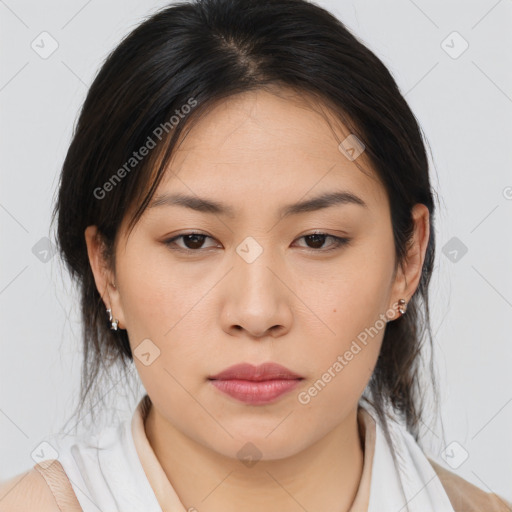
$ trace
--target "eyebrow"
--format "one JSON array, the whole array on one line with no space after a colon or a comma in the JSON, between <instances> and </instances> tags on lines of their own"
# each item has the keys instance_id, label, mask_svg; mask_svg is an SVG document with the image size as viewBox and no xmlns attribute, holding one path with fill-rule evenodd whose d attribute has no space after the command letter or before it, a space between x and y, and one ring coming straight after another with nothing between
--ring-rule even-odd
<instances>
[{"instance_id":1,"label":"eyebrow","mask_svg":"<svg viewBox=\"0 0 512 512\"><path fill-rule=\"evenodd\" d=\"M367 208L369 207L361 198L350 192L346 191L337 191L333 192L327 192L310 199L286 205L280 208L278 215L282 218L308 212L316 211L334 206L352 204ZM153 208L163 206L182 206L200 212L227 216L233 218L235 217L235 211L232 206L225 205L214 200L181 194L163 194L158 196L150 203L149 208Z\"/></svg>"}]
</instances>

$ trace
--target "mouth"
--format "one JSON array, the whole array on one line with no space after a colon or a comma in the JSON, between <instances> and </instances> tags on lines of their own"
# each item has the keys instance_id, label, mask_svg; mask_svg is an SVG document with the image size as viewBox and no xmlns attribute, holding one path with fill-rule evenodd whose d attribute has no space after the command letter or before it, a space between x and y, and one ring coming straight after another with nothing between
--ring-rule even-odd
<instances>
[{"instance_id":1,"label":"mouth","mask_svg":"<svg viewBox=\"0 0 512 512\"><path fill-rule=\"evenodd\" d=\"M232 366L215 375L207 378L215 388L241 402L252 405L262 405L272 403L298 386L304 377L276 363L265 363L259 366L244 363Z\"/></svg>"}]
</instances>

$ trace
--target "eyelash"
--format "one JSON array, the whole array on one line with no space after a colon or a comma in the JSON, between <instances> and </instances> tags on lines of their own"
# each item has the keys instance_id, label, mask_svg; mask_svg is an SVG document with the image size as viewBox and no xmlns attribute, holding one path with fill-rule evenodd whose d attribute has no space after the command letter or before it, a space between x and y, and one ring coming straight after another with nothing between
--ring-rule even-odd
<instances>
[{"instance_id":1,"label":"eyelash","mask_svg":"<svg viewBox=\"0 0 512 512\"><path fill-rule=\"evenodd\" d=\"M299 237L299 239L310 237L315 235L333 239L334 242L332 247L328 249L319 249L307 248L308 251L313 252L327 253L338 249L350 243L351 239L339 237L320 232L315 232ZM162 242L172 250L188 253L199 252L208 249L195 249L183 248L178 246L172 247L177 239L183 238L189 236L201 236L207 238L213 238L200 232L191 232L187 233L183 233Z\"/></svg>"}]
</instances>

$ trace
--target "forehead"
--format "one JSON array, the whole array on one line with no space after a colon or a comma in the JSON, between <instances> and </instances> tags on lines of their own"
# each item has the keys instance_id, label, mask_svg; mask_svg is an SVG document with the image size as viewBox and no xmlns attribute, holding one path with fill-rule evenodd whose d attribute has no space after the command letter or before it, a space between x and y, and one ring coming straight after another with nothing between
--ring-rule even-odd
<instances>
[{"instance_id":1,"label":"forehead","mask_svg":"<svg viewBox=\"0 0 512 512\"><path fill-rule=\"evenodd\" d=\"M331 162L335 159L341 161L337 138L344 140L350 133L346 127L324 106L316 102L313 97L306 94L300 95L288 89L278 89L275 93L260 89L235 95L218 102L193 125L191 129L179 143L174 155L176 164L188 157L204 156L207 151L210 160L216 158L218 164L228 164L232 158L235 163L243 162L272 164L278 156L278 166L287 161L292 162L303 160Z\"/></svg>"},{"instance_id":2,"label":"forehead","mask_svg":"<svg viewBox=\"0 0 512 512\"><path fill-rule=\"evenodd\" d=\"M366 197L369 203L386 201L384 190L364 151L352 161L340 147L340 141L354 140L349 131L328 108L315 102L314 98L281 88L276 94L263 90L250 91L230 97L219 102L196 122L176 146L165 175L155 195L175 191L203 196L215 195L239 200L250 196L268 203L315 195L328 189L345 189Z\"/></svg>"}]
</instances>

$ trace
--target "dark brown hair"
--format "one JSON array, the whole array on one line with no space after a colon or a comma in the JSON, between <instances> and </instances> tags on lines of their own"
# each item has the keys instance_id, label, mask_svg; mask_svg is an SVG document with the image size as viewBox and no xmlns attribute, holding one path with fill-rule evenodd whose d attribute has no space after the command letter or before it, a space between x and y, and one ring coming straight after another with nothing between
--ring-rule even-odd
<instances>
[{"instance_id":1,"label":"dark brown hair","mask_svg":"<svg viewBox=\"0 0 512 512\"><path fill-rule=\"evenodd\" d=\"M420 357L426 339L432 348L428 293L435 255L434 226L434 203L424 142L418 122L384 64L337 19L321 7L304 0L199 0L172 4L150 16L125 37L104 62L88 91L64 162L52 222L58 214L57 243L60 253L79 289L83 322L83 366L80 411L87 397L106 393L99 386L100 368L107 372L117 363L126 370L133 359L126 330L111 331L103 302L96 288L87 253L84 231L88 225L97 225L105 244L105 255L115 271L114 251L121 220L130 213L131 229L143 213L161 179L180 134L185 134L213 104L244 91L283 86L317 99L365 144L365 154L388 194L397 266L403 263L414 227L410 211L416 203L424 203L430 212L430 236L418 289L409 301L406 314L387 324L378 361L365 393L384 423L389 409L402 418L417 441L424 398L420 381ZM133 153L151 145L150 138L155 146L144 159L135 158ZM430 382L436 386L430 357Z\"/></svg>"}]
</instances>

